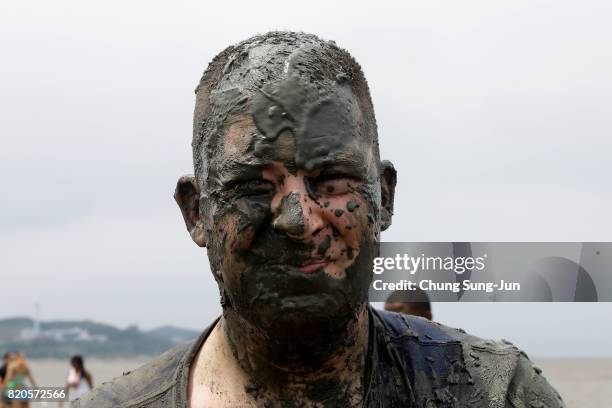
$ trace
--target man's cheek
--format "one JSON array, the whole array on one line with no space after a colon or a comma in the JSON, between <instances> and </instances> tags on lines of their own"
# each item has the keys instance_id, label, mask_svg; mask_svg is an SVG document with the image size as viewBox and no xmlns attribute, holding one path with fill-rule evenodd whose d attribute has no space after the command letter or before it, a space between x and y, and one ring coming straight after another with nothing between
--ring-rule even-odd
<instances>
[{"instance_id":1,"label":"man's cheek","mask_svg":"<svg viewBox=\"0 0 612 408\"><path fill-rule=\"evenodd\" d=\"M250 248L258 233L271 218L270 207L270 202L271 198L264 197L262 198L249 199L243 198L234 200L228 204L224 205L215 222L216 235L220 235L224 232L228 239L226 251L227 255L234 254L238 251Z\"/></svg>"},{"instance_id":2,"label":"man's cheek","mask_svg":"<svg viewBox=\"0 0 612 408\"><path fill-rule=\"evenodd\" d=\"M357 194L351 194L330 198L325 202L330 203L323 210L326 218L346 243L358 247L360 242L363 238L368 223L367 216L367 201Z\"/></svg>"},{"instance_id":3,"label":"man's cheek","mask_svg":"<svg viewBox=\"0 0 612 408\"><path fill-rule=\"evenodd\" d=\"M215 257L218 261L218 280L222 282L223 286L230 294L235 292L236 288L239 286L240 272L245 270L246 266L240 254L242 253L241 249L246 245L250 239L249 229L243 229L243 233L238 233L244 224L233 214L229 214L219 218L214 228L216 237L219 242L215 242Z\"/></svg>"},{"instance_id":4,"label":"man's cheek","mask_svg":"<svg viewBox=\"0 0 612 408\"><path fill-rule=\"evenodd\" d=\"M236 205L237 211L237 233L240 243L239 249L249 249L256 238L259 232L269 224L271 220L271 196L263 196L239 200Z\"/></svg>"},{"instance_id":5,"label":"man's cheek","mask_svg":"<svg viewBox=\"0 0 612 408\"><path fill-rule=\"evenodd\" d=\"M217 278L222 280L220 271L227 270L227 263L231 260L226 254L231 253L231 249L234 245L237 229L234 220L230 217L214 214L214 221L207 230L208 232L207 243L208 255L213 272Z\"/></svg>"},{"instance_id":6,"label":"man's cheek","mask_svg":"<svg viewBox=\"0 0 612 408\"><path fill-rule=\"evenodd\" d=\"M380 221L380 190L378 186L370 183L371 184L365 184L359 187L356 192L362 198L361 215L359 218L361 227L363 232L363 237L370 242L379 241Z\"/></svg>"},{"instance_id":7,"label":"man's cheek","mask_svg":"<svg viewBox=\"0 0 612 408\"><path fill-rule=\"evenodd\" d=\"M354 263L360 252L365 242L370 242L371 234L368 227L367 207L367 201L357 193L328 197L325 201L323 211L323 215L333 229L333 238L327 255L335 262L325 270L331 275L338 277L345 276L347 269Z\"/></svg>"}]
</instances>

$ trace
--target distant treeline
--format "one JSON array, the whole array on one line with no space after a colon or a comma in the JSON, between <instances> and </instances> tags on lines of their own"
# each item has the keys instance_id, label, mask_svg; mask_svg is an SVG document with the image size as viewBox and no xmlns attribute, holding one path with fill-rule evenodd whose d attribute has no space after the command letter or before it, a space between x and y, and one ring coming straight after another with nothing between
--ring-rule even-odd
<instances>
[{"instance_id":1,"label":"distant treeline","mask_svg":"<svg viewBox=\"0 0 612 408\"><path fill-rule=\"evenodd\" d=\"M119 329L109 325L88 321L56 321L40 322L40 329L38 333L33 332L34 320L27 318L12 318L0 320L0 353L13 350L24 352L27 357L34 358L66 358L75 354L81 354L89 356L105 358L141 355L158 355L178 343L194 339L199 333L195 331L166 326L147 331L142 331L135 326L131 326L126 329ZM71 333L85 333L86 339L72 338L77 336L64 334Z\"/></svg>"}]
</instances>

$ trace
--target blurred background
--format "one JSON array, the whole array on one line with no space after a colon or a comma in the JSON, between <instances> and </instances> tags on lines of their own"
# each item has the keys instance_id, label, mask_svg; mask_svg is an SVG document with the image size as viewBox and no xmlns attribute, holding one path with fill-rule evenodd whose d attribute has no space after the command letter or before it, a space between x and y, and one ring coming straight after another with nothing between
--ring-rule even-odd
<instances>
[{"instance_id":1,"label":"blurred background","mask_svg":"<svg viewBox=\"0 0 612 408\"><path fill-rule=\"evenodd\" d=\"M393 161L399 173L394 224L382 237L387 241L611 241L612 107L612 4L606 1L516 1L340 2L322 1L294 2L110 1L21 1L0 4L0 111L0 180L3 192L0 207L0 351L23 350L39 383L63 385L69 368L67 356L80 347L96 381L119 375L156 353L201 331L220 313L218 292L209 270L206 253L191 242L172 196L177 177L192 172L191 135L194 90L207 63L227 46L257 33L285 29L315 33L349 50L361 64L368 79L377 115L382 157ZM535 359L571 407L605 406L612 396L611 303L504 304L445 304L433 304L434 319L483 337L509 339Z\"/></svg>"}]
</instances>

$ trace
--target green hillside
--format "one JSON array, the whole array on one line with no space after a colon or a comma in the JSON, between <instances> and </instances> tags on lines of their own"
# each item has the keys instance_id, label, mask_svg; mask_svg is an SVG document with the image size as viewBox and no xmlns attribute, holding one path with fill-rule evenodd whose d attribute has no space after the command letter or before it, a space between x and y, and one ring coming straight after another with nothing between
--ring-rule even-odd
<instances>
[{"instance_id":1,"label":"green hillside","mask_svg":"<svg viewBox=\"0 0 612 408\"><path fill-rule=\"evenodd\" d=\"M134 325L123 330L110 325L89 321L54 321L40 322L40 334L35 337L32 329L34 320L27 318L10 318L0 320L0 354L12 350L22 351L30 358L66 358L74 354L81 354L89 356L105 358L141 355L157 355L178 343L194 339L199 333L195 331L168 326L148 331L142 331Z\"/></svg>"}]
</instances>

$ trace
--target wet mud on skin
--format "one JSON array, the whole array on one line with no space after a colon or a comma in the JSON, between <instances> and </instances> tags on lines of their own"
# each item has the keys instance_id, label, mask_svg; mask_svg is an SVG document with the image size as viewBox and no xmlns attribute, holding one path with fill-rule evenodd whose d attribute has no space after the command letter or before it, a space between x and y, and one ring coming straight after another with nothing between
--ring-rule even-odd
<instances>
[{"instance_id":1,"label":"wet mud on skin","mask_svg":"<svg viewBox=\"0 0 612 408\"><path fill-rule=\"evenodd\" d=\"M360 404L365 393L364 374L368 335L365 308L371 275L370 265L380 233L380 188L378 152L370 116L365 116L350 86L352 73L340 67L332 76L322 76L318 70L331 44L309 39L247 46L229 57L218 85L202 103L210 109L201 126L202 142L194 145L194 155L200 155L203 165L195 170L203 184L200 203L211 267L220 288L227 338L238 361L251 380L246 389L259 402L282 400L284 406L303 406L306 400L315 405L351 406ZM311 273L301 272L300 266L315 259L327 263Z\"/></svg>"},{"instance_id":2,"label":"wet mud on skin","mask_svg":"<svg viewBox=\"0 0 612 408\"><path fill-rule=\"evenodd\" d=\"M293 192L282 198L280 207L281 216L276 219L273 225L274 227L286 230L289 235L299 235L303 234L305 228L302 210L299 203L300 199L299 193Z\"/></svg>"},{"instance_id":3,"label":"wet mud on skin","mask_svg":"<svg viewBox=\"0 0 612 408\"><path fill-rule=\"evenodd\" d=\"M347 207L346 207L349 212L351 212L355 211L356 207L357 209L359 205L352 201L350 201L347 203Z\"/></svg>"}]
</instances>

